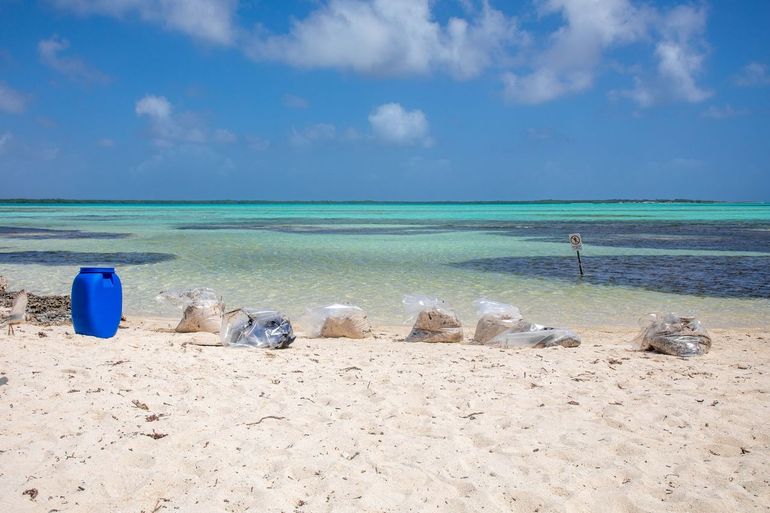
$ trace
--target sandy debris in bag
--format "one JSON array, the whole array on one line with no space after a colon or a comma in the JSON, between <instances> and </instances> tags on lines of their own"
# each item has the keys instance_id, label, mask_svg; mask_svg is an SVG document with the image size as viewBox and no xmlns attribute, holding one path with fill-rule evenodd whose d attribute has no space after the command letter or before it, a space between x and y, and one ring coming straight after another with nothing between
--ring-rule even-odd
<instances>
[{"instance_id":1,"label":"sandy debris in bag","mask_svg":"<svg viewBox=\"0 0 770 513\"><path fill-rule=\"evenodd\" d=\"M366 315L363 311L353 311L351 312L346 312L338 316L330 316L325 319L320 332L320 337L325 338L342 338L361 339L370 335L372 331L371 326Z\"/></svg>"},{"instance_id":2,"label":"sandy debris in bag","mask_svg":"<svg viewBox=\"0 0 770 513\"><path fill-rule=\"evenodd\" d=\"M431 308L419 312L413 328L404 341L413 342L446 343L462 342L463 334L462 326L458 317L455 313L436 308Z\"/></svg>"}]
</instances>

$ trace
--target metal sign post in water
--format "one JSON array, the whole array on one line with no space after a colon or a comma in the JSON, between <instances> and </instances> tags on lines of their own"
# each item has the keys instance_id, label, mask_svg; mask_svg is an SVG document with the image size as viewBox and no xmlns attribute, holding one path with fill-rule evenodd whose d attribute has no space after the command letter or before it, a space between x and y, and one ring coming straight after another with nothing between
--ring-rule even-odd
<instances>
[{"instance_id":1,"label":"metal sign post in water","mask_svg":"<svg viewBox=\"0 0 770 513\"><path fill-rule=\"evenodd\" d=\"M584 276L584 271L580 254L580 252L583 248L581 235L578 233L569 234L569 238L572 249L576 251L579 269L580 275L581 277Z\"/></svg>"}]
</instances>

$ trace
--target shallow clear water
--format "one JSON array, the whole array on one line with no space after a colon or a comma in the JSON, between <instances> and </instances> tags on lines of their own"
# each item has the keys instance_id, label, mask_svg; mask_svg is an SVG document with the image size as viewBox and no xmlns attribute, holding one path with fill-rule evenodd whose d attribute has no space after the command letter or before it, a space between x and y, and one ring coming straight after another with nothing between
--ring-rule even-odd
<instances>
[{"instance_id":1,"label":"shallow clear water","mask_svg":"<svg viewBox=\"0 0 770 513\"><path fill-rule=\"evenodd\" d=\"M377 323L402 322L401 296L406 293L438 294L451 303L469 324L475 319L471 302L481 296L516 304L532 320L556 325L634 324L641 314L661 309L695 313L712 326L765 326L770 308L770 204L615 203L445 204L292 203L282 204L0 204L0 274L9 278L11 285L42 293L66 293L80 265L115 264L124 284L125 311L129 314L173 314L172 310L155 302L154 297L162 289L209 285L223 295L228 306L272 306L297 317L309 306L333 302L351 302L366 308ZM571 231L583 234L586 277L580 280L574 255L566 238Z\"/></svg>"}]
</instances>

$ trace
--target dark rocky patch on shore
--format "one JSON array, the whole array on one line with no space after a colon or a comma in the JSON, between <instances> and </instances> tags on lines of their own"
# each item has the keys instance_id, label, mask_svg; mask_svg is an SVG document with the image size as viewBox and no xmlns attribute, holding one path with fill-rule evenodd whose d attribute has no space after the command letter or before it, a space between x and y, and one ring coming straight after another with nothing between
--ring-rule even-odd
<instances>
[{"instance_id":1,"label":"dark rocky patch on shore","mask_svg":"<svg viewBox=\"0 0 770 513\"><path fill-rule=\"evenodd\" d=\"M52 325L62 325L71 323L71 304L69 295L61 295L39 296L28 292L28 303L27 310L28 322L34 324L47 326ZM0 276L0 308L10 309L14 298L19 291L6 291L6 280Z\"/></svg>"}]
</instances>

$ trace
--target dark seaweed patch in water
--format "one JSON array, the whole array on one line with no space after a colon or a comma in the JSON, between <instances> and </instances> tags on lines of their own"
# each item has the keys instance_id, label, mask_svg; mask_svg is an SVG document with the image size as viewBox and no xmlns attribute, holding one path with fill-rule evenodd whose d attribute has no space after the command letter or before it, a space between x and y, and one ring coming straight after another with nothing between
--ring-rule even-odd
<instances>
[{"instance_id":1,"label":"dark seaweed patch in water","mask_svg":"<svg viewBox=\"0 0 770 513\"><path fill-rule=\"evenodd\" d=\"M141 252L131 253L127 252L111 253L85 252L53 251L18 251L14 252L0 252L0 263L7 264L36 264L56 266L83 265L105 265L109 266L118 265L132 265L153 264L172 260L177 257L172 254L163 253Z\"/></svg>"},{"instance_id":2,"label":"dark seaweed patch in water","mask_svg":"<svg viewBox=\"0 0 770 513\"><path fill-rule=\"evenodd\" d=\"M702 296L738 298L770 298L770 257L760 256L728 256L628 255L624 256L592 256L583 258L586 274L581 280L578 274L576 258L551 256L539 257L507 257L478 259L449 264L459 268L539 277L577 283L584 282L595 284L634 287L661 292Z\"/></svg>"},{"instance_id":3,"label":"dark seaweed patch in water","mask_svg":"<svg viewBox=\"0 0 770 513\"><path fill-rule=\"evenodd\" d=\"M130 237L132 234L124 233L96 232L89 232L78 230L66 230L39 228L0 226L0 237L23 239L118 239Z\"/></svg>"},{"instance_id":4,"label":"dark seaweed patch in water","mask_svg":"<svg viewBox=\"0 0 770 513\"><path fill-rule=\"evenodd\" d=\"M443 232L448 232L453 230L437 230L431 227L359 227L337 228L317 228L289 226L284 226L280 227L272 227L270 230L275 232L297 234L332 235L427 235Z\"/></svg>"},{"instance_id":5,"label":"dark seaweed patch in water","mask_svg":"<svg viewBox=\"0 0 770 513\"><path fill-rule=\"evenodd\" d=\"M560 222L522 223L518 226L499 230L500 234L524 237L547 242L566 243L568 233L580 232L586 245L658 249L679 249L696 250L770 252L770 224L763 222L687 222L663 221L591 222L577 221L575 222Z\"/></svg>"},{"instance_id":6,"label":"dark seaweed patch in water","mask_svg":"<svg viewBox=\"0 0 770 513\"><path fill-rule=\"evenodd\" d=\"M568 233L581 232L586 245L639 248L726 251L746 251L770 253L770 224L763 222L702 222L648 221L524 221L426 220L403 219L278 218L265 220L243 219L220 223L209 223L189 224L178 226L179 230L261 230L292 234L333 235L422 235L471 231L519 237L537 241L567 244Z\"/></svg>"},{"instance_id":7,"label":"dark seaweed patch in water","mask_svg":"<svg viewBox=\"0 0 770 513\"><path fill-rule=\"evenodd\" d=\"M291 234L322 235L427 235L442 232L457 231L448 227L437 227L420 223L383 220L332 220L328 219L320 220L266 220L260 221L248 220L224 223L198 224L189 224L178 226L178 230L246 230L267 231Z\"/></svg>"}]
</instances>

